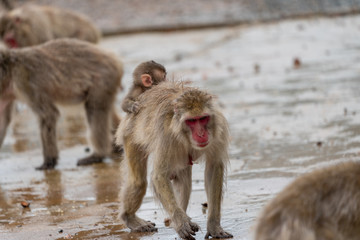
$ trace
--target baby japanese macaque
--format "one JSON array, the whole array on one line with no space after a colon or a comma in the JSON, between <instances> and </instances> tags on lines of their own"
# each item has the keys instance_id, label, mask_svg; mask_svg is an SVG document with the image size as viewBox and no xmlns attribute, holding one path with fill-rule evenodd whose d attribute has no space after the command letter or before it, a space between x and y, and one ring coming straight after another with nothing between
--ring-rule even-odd
<instances>
[{"instance_id":1,"label":"baby japanese macaque","mask_svg":"<svg viewBox=\"0 0 360 240\"><path fill-rule=\"evenodd\" d=\"M136 67L133 73L133 84L127 95L124 99L122 103L122 108L125 112L130 113L137 113L139 110L139 105L137 99L139 96L141 94L152 87L152 86L157 85L161 82L166 80L166 70L164 66L154 61L148 61L140 64Z\"/></svg>"}]
</instances>

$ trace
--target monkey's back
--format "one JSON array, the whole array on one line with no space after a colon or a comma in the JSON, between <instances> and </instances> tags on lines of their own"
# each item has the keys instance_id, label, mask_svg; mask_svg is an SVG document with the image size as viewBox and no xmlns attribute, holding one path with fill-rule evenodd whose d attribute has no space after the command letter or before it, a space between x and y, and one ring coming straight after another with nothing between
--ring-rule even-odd
<instances>
[{"instance_id":1,"label":"monkey's back","mask_svg":"<svg viewBox=\"0 0 360 240\"><path fill-rule=\"evenodd\" d=\"M28 4L6 13L1 19L1 27L6 28L9 24L11 25L20 47L23 47L37 45L56 38L74 38L94 43L97 43L101 37L99 30L94 26L88 18L78 13L63 9L47 6L40 6Z\"/></svg>"},{"instance_id":2,"label":"monkey's back","mask_svg":"<svg viewBox=\"0 0 360 240\"><path fill-rule=\"evenodd\" d=\"M199 90L180 81L165 81L141 94L138 99L140 107L140 111L136 114L128 114L124 120L120 124L118 139L118 143L121 143L121 138L124 136L132 135L134 143L142 146L150 153L159 148L167 148L172 150L168 152L182 154L186 153L185 149L190 149L190 143L187 135L184 131L183 125L186 116L180 113L176 115L175 110L176 102L181 96L194 90L200 92L205 95L210 96L205 92ZM229 138L228 125L226 120L222 113L216 108L212 103L210 107L213 114L213 124L218 127L208 130L212 132L213 139L212 144L205 150L209 153L213 153L214 157L221 152L227 155L227 150ZM228 155L220 157L227 162Z\"/></svg>"},{"instance_id":3,"label":"monkey's back","mask_svg":"<svg viewBox=\"0 0 360 240\"><path fill-rule=\"evenodd\" d=\"M120 127L124 127L124 131L118 131L126 136L129 134L133 133L134 139L138 139L138 144L142 145L143 142L149 142L149 139L157 139L155 136L161 132L161 135L166 134L170 134L169 130L167 126L173 117L173 102L187 87L183 86L182 83L173 81L166 81L146 91L140 95L138 101L140 105L140 111L136 114L128 114L122 122ZM134 125L141 126L135 129Z\"/></svg>"},{"instance_id":4,"label":"monkey's back","mask_svg":"<svg viewBox=\"0 0 360 240\"><path fill-rule=\"evenodd\" d=\"M352 162L348 162L315 171L301 176L288 186L273 199L264 209L259 219L256 230L255 240L294 240L341 239L345 240L358 239L360 235L360 163Z\"/></svg>"},{"instance_id":5,"label":"monkey's back","mask_svg":"<svg viewBox=\"0 0 360 240\"><path fill-rule=\"evenodd\" d=\"M114 96L121 85L121 80L123 73L123 67L121 62L113 55L102 50L98 47L92 44L78 40L72 39L57 39L34 47L30 47L11 51L10 53L14 62L12 74L15 85L27 92L32 91L37 94L47 94L60 103L79 101L84 101L89 94L94 96L99 95L105 95ZM35 85L37 89L32 89Z\"/></svg>"},{"instance_id":6,"label":"monkey's back","mask_svg":"<svg viewBox=\"0 0 360 240\"><path fill-rule=\"evenodd\" d=\"M53 38L74 38L90 42L95 43L99 42L101 35L99 31L89 19L85 16L79 13L76 13L72 11L63 9L46 6L38 6L38 8L44 12L47 16L49 23L50 21L51 30L53 34Z\"/></svg>"}]
</instances>

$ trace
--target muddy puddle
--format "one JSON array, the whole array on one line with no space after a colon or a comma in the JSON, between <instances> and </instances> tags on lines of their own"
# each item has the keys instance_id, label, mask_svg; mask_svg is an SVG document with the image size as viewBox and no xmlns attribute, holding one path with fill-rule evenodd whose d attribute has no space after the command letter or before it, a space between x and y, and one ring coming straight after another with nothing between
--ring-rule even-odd
<instances>
[{"instance_id":1,"label":"muddy puddle","mask_svg":"<svg viewBox=\"0 0 360 240\"><path fill-rule=\"evenodd\" d=\"M232 141L230 148L231 164L228 171L226 191L222 209L222 226L233 234L235 239L251 239L257 215L265 203L297 176L316 168L342 161L360 160L360 16L287 21L263 25L223 28L178 32L136 34L106 38L100 43L101 47L113 52L124 61L126 73L123 82L125 89L118 97L118 109L120 113L120 103L130 85L132 71L139 62L152 59L164 64L168 68L169 76L193 81L193 84L216 94L230 125ZM121 159L107 159L104 163L87 167L76 167L76 161L92 150L86 141L87 133L81 108L62 109L62 117L59 122L59 146L61 150L59 164L54 171L35 171L42 162L42 156L36 119L23 104L18 104L14 119L0 153L0 239L178 239L175 231L164 224L165 214L153 199L151 191L147 192L144 202L139 212L140 216L157 224L159 231L151 234L132 234L118 218L120 205L119 195L122 185ZM206 233L206 210L200 205L206 201L203 178L204 166L196 164L193 170L193 188L188 213L202 228L195 238L203 239ZM21 205L22 200L30 203L30 207L24 209Z\"/></svg>"}]
</instances>

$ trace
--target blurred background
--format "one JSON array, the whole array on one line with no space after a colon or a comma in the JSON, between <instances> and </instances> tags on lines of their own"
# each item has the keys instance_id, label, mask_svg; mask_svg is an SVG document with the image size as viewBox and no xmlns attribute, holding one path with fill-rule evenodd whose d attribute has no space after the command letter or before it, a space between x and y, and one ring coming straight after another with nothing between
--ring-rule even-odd
<instances>
[{"instance_id":1,"label":"blurred background","mask_svg":"<svg viewBox=\"0 0 360 240\"><path fill-rule=\"evenodd\" d=\"M330 16L354 13L358 13L360 9L360 0L245 0L196 0L198 1L186 0L177 1L169 0L63 0L10 0L14 6L19 6L27 3L31 3L41 5L50 5L75 10L89 16L105 35L140 31L163 30L169 30L189 28L195 28L207 26L217 26L232 25L242 23L253 23L290 18L310 16Z\"/></svg>"},{"instance_id":2,"label":"blurred background","mask_svg":"<svg viewBox=\"0 0 360 240\"><path fill-rule=\"evenodd\" d=\"M233 234L235 239L252 240L254 225L263 206L296 177L317 168L344 161L359 161L360 155L360 0L182 0L62 0L14 1L13 5L18 6L28 3L57 6L86 14L100 28L104 36L98 46L113 53L124 62L125 74L122 82L125 90L118 94L117 111L123 116L120 105L132 82L132 71L140 62L152 59L164 65L167 69L169 77L192 81L194 85L217 95L219 103L229 123L231 132L230 163L222 209L222 224L225 230ZM0 239L179 239L174 230L163 223L166 215L154 201L149 188L139 212L140 216L157 224L159 232L151 234L133 234L123 225L118 216L120 206L119 195L122 184L121 160L107 159L104 163L87 167L76 167L76 161L92 150L87 141L87 133L82 107L62 109L62 117L59 122L59 139L60 157L58 166L53 171L36 171L35 167L42 163L42 152L36 118L26 106L20 103L18 109L0 152ZM193 171L193 191L188 211L189 216L202 227L195 239L204 239L206 232L206 209L202 205L206 200L202 164L195 164ZM30 208L22 208L21 201L31 202Z\"/></svg>"}]
</instances>

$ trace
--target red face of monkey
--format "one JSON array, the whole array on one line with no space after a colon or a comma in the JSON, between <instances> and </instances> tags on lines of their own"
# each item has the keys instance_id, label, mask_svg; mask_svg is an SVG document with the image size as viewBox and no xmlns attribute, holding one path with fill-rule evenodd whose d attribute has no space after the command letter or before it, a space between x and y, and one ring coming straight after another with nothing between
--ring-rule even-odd
<instances>
[{"instance_id":1,"label":"red face of monkey","mask_svg":"<svg viewBox=\"0 0 360 240\"><path fill-rule=\"evenodd\" d=\"M16 40L13 32L9 32L4 35L3 39L6 45L10 48L18 48L19 46L17 41Z\"/></svg>"},{"instance_id":2,"label":"red face of monkey","mask_svg":"<svg viewBox=\"0 0 360 240\"><path fill-rule=\"evenodd\" d=\"M192 141L195 142L197 147L203 148L207 146L209 142L209 136L207 126L210 119L210 115L203 115L201 116L197 116L189 118L188 117L185 121L186 125L190 128L191 131Z\"/></svg>"},{"instance_id":3,"label":"red face of monkey","mask_svg":"<svg viewBox=\"0 0 360 240\"><path fill-rule=\"evenodd\" d=\"M16 37L16 33L20 27L22 23L22 21L19 16L11 14L3 15L0 19L0 33L1 37L6 45L10 48L18 48L19 44Z\"/></svg>"}]
</instances>

